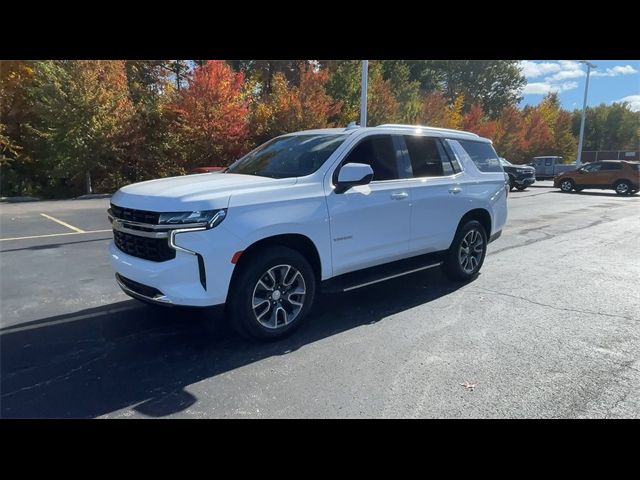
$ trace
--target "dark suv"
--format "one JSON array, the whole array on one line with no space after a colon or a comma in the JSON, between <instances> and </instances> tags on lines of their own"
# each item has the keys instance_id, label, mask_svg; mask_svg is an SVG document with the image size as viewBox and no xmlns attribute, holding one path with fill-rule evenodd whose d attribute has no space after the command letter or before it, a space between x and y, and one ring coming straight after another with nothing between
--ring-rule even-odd
<instances>
[{"instance_id":1,"label":"dark suv","mask_svg":"<svg viewBox=\"0 0 640 480\"><path fill-rule=\"evenodd\" d=\"M636 193L640 187L640 163L638 162L619 160L608 160L589 163L578 169L562 173L554 178L554 186L559 188L564 192L569 192L573 190L580 192L583 189L614 189L618 195L624 195Z\"/></svg>"},{"instance_id":2,"label":"dark suv","mask_svg":"<svg viewBox=\"0 0 640 480\"><path fill-rule=\"evenodd\" d=\"M505 159L500 157L500 161L504 171L509 176L509 188L511 191L514 187L519 191L525 190L529 186L536 182L535 173L535 168L530 166L522 165L514 165Z\"/></svg>"}]
</instances>

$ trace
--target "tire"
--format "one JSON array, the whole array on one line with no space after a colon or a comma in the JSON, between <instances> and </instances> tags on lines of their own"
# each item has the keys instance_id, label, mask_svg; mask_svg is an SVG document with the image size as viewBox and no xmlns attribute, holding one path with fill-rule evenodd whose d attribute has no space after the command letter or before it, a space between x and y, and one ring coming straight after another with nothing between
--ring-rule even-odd
<instances>
[{"instance_id":1,"label":"tire","mask_svg":"<svg viewBox=\"0 0 640 480\"><path fill-rule=\"evenodd\" d=\"M487 234L481 223L475 220L470 220L459 227L446 256L443 266L443 269L448 278L455 281L469 281L476 277L482 265L486 255L487 245ZM480 255L464 255L465 245L469 245L467 251L473 250Z\"/></svg>"},{"instance_id":2,"label":"tire","mask_svg":"<svg viewBox=\"0 0 640 480\"><path fill-rule=\"evenodd\" d=\"M271 246L254 253L242 263L237 276L232 283L227 311L234 329L242 336L259 340L277 340L288 336L300 326L305 319L313 304L316 287L316 278L312 267L303 255L291 248L280 246Z\"/></svg>"},{"instance_id":3,"label":"tire","mask_svg":"<svg viewBox=\"0 0 640 480\"><path fill-rule=\"evenodd\" d=\"M631 185L628 181L624 180L622 180L615 183L614 188L617 194L620 195L629 195L632 189Z\"/></svg>"},{"instance_id":4,"label":"tire","mask_svg":"<svg viewBox=\"0 0 640 480\"><path fill-rule=\"evenodd\" d=\"M581 187L574 187L575 192L580 192L584 189Z\"/></svg>"},{"instance_id":5,"label":"tire","mask_svg":"<svg viewBox=\"0 0 640 480\"><path fill-rule=\"evenodd\" d=\"M566 193L568 193L575 189L575 184L573 180L569 179L564 179L560 181L559 186L560 190Z\"/></svg>"},{"instance_id":6,"label":"tire","mask_svg":"<svg viewBox=\"0 0 640 480\"><path fill-rule=\"evenodd\" d=\"M526 186L518 186L515 188L519 191L523 191L528 187Z\"/></svg>"},{"instance_id":7,"label":"tire","mask_svg":"<svg viewBox=\"0 0 640 480\"><path fill-rule=\"evenodd\" d=\"M514 177L510 176L509 177L509 191L511 191L515 188L516 188Z\"/></svg>"}]
</instances>

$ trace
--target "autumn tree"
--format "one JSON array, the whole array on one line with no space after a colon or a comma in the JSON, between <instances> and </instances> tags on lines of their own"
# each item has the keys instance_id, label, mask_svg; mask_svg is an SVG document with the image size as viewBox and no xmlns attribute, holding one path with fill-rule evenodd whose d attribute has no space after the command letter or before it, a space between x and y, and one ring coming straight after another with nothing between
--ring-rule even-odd
<instances>
[{"instance_id":1,"label":"autumn tree","mask_svg":"<svg viewBox=\"0 0 640 480\"><path fill-rule=\"evenodd\" d=\"M551 128L546 122L544 117L540 109L528 107L524 109L524 114L523 147L525 157L529 159L536 156L555 155L555 144L553 132Z\"/></svg>"},{"instance_id":2,"label":"autumn tree","mask_svg":"<svg viewBox=\"0 0 640 480\"><path fill-rule=\"evenodd\" d=\"M166 67L165 61L151 60L128 60L125 64L129 94L135 111L130 120L127 130L127 146L124 163L116 179L116 184L127 183L182 173L184 169L180 161L181 156L179 138L171 127L175 116L169 107L177 90L172 74Z\"/></svg>"},{"instance_id":3,"label":"autumn tree","mask_svg":"<svg viewBox=\"0 0 640 480\"><path fill-rule=\"evenodd\" d=\"M525 157L526 143L524 139L524 120L520 111L514 105L508 105L502 112L498 120L498 124L494 142L494 146L498 154L513 163L518 164L528 163L530 160Z\"/></svg>"},{"instance_id":4,"label":"autumn tree","mask_svg":"<svg viewBox=\"0 0 640 480\"><path fill-rule=\"evenodd\" d=\"M315 71L311 66L301 66L299 74L299 86L294 86L289 83L283 74L277 72L272 81L272 91L263 101L256 104L253 112L251 124L254 135L254 143L259 144L269 139L279 135L296 131L334 126L331 120L341 105L335 102L327 93L325 88L329 75L327 70Z\"/></svg>"},{"instance_id":5,"label":"autumn tree","mask_svg":"<svg viewBox=\"0 0 640 480\"><path fill-rule=\"evenodd\" d=\"M34 187L33 182L36 178L38 170L28 148L25 148L27 141L27 130L32 118L27 96L28 88L33 79L33 62L25 61L14 61L0 60L0 167L2 171L0 175L0 188L2 195L31 194Z\"/></svg>"},{"instance_id":6,"label":"autumn tree","mask_svg":"<svg viewBox=\"0 0 640 480\"><path fill-rule=\"evenodd\" d=\"M246 150L248 138L247 120L249 109L247 92L244 87L244 73L234 72L228 64L220 60L210 60L195 68L186 88L179 92L176 100L170 107L176 117L174 125L178 134L183 148L184 161L187 166L206 165L220 166L228 164Z\"/></svg>"},{"instance_id":7,"label":"autumn tree","mask_svg":"<svg viewBox=\"0 0 640 480\"><path fill-rule=\"evenodd\" d=\"M369 66L368 97L367 104L367 126L374 126L387 123L400 123L400 105L394 94L392 86L390 81L385 79L383 75L382 66L372 62Z\"/></svg>"},{"instance_id":8,"label":"autumn tree","mask_svg":"<svg viewBox=\"0 0 640 480\"><path fill-rule=\"evenodd\" d=\"M421 110L416 123L422 125L427 126L444 128L447 127L448 121L448 103L442 91L436 90L424 96L422 100Z\"/></svg>"},{"instance_id":9,"label":"autumn tree","mask_svg":"<svg viewBox=\"0 0 640 480\"><path fill-rule=\"evenodd\" d=\"M491 139L493 140L497 133L498 129L498 122L486 118L481 106L475 103L463 117L462 122L462 129L476 134L482 137Z\"/></svg>"}]
</instances>

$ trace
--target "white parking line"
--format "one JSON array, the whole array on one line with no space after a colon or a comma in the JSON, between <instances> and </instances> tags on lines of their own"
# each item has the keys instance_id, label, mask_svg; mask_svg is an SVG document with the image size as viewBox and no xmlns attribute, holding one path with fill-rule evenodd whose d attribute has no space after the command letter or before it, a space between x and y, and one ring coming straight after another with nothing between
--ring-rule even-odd
<instances>
[{"instance_id":1,"label":"white parking line","mask_svg":"<svg viewBox=\"0 0 640 480\"><path fill-rule=\"evenodd\" d=\"M84 233L86 232L82 230L67 223L48 215L43 213L40 214L40 215L55 222L68 228L78 233Z\"/></svg>"},{"instance_id":2,"label":"white parking line","mask_svg":"<svg viewBox=\"0 0 640 480\"><path fill-rule=\"evenodd\" d=\"M6 241L21 240L41 238L63 236L84 234L99 233L111 232L111 229L106 229L104 230L84 231L53 234L39 235L20 237L4 238L0 238L0 242Z\"/></svg>"}]
</instances>

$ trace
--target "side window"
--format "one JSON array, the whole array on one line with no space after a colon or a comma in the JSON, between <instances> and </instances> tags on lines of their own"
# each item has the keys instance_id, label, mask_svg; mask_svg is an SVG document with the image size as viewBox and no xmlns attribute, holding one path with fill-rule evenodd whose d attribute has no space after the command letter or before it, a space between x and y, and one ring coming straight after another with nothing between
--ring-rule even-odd
<instances>
[{"instance_id":1,"label":"side window","mask_svg":"<svg viewBox=\"0 0 640 480\"><path fill-rule=\"evenodd\" d=\"M549 159L545 159L545 166L551 166L552 164L552 159L548 158Z\"/></svg>"},{"instance_id":2,"label":"side window","mask_svg":"<svg viewBox=\"0 0 640 480\"><path fill-rule=\"evenodd\" d=\"M583 167L585 171L590 172L595 172L600 170L601 168L601 164L597 163L591 163L593 164L589 164L584 167Z\"/></svg>"},{"instance_id":3,"label":"side window","mask_svg":"<svg viewBox=\"0 0 640 480\"><path fill-rule=\"evenodd\" d=\"M440 176L453 174L453 169L438 139L432 137L405 135L404 138L410 158L414 178Z\"/></svg>"},{"instance_id":4,"label":"side window","mask_svg":"<svg viewBox=\"0 0 640 480\"><path fill-rule=\"evenodd\" d=\"M347 156L342 164L353 163L361 163L370 165L374 172L373 181L390 180L399 179L396 153L391 135L377 135L366 138L357 145Z\"/></svg>"},{"instance_id":5,"label":"side window","mask_svg":"<svg viewBox=\"0 0 640 480\"><path fill-rule=\"evenodd\" d=\"M490 143L471 140L456 140L455 142L461 146L476 166L481 172L503 172L498 156Z\"/></svg>"},{"instance_id":6,"label":"side window","mask_svg":"<svg viewBox=\"0 0 640 480\"><path fill-rule=\"evenodd\" d=\"M450 161L451 165L453 169L453 173L458 173L462 171L462 169L458 161L457 157L456 157L450 144L448 139L443 142L444 149Z\"/></svg>"},{"instance_id":7,"label":"side window","mask_svg":"<svg viewBox=\"0 0 640 480\"><path fill-rule=\"evenodd\" d=\"M613 171L614 170L621 170L622 168L622 164L620 163L609 162L601 164L601 170Z\"/></svg>"}]
</instances>

